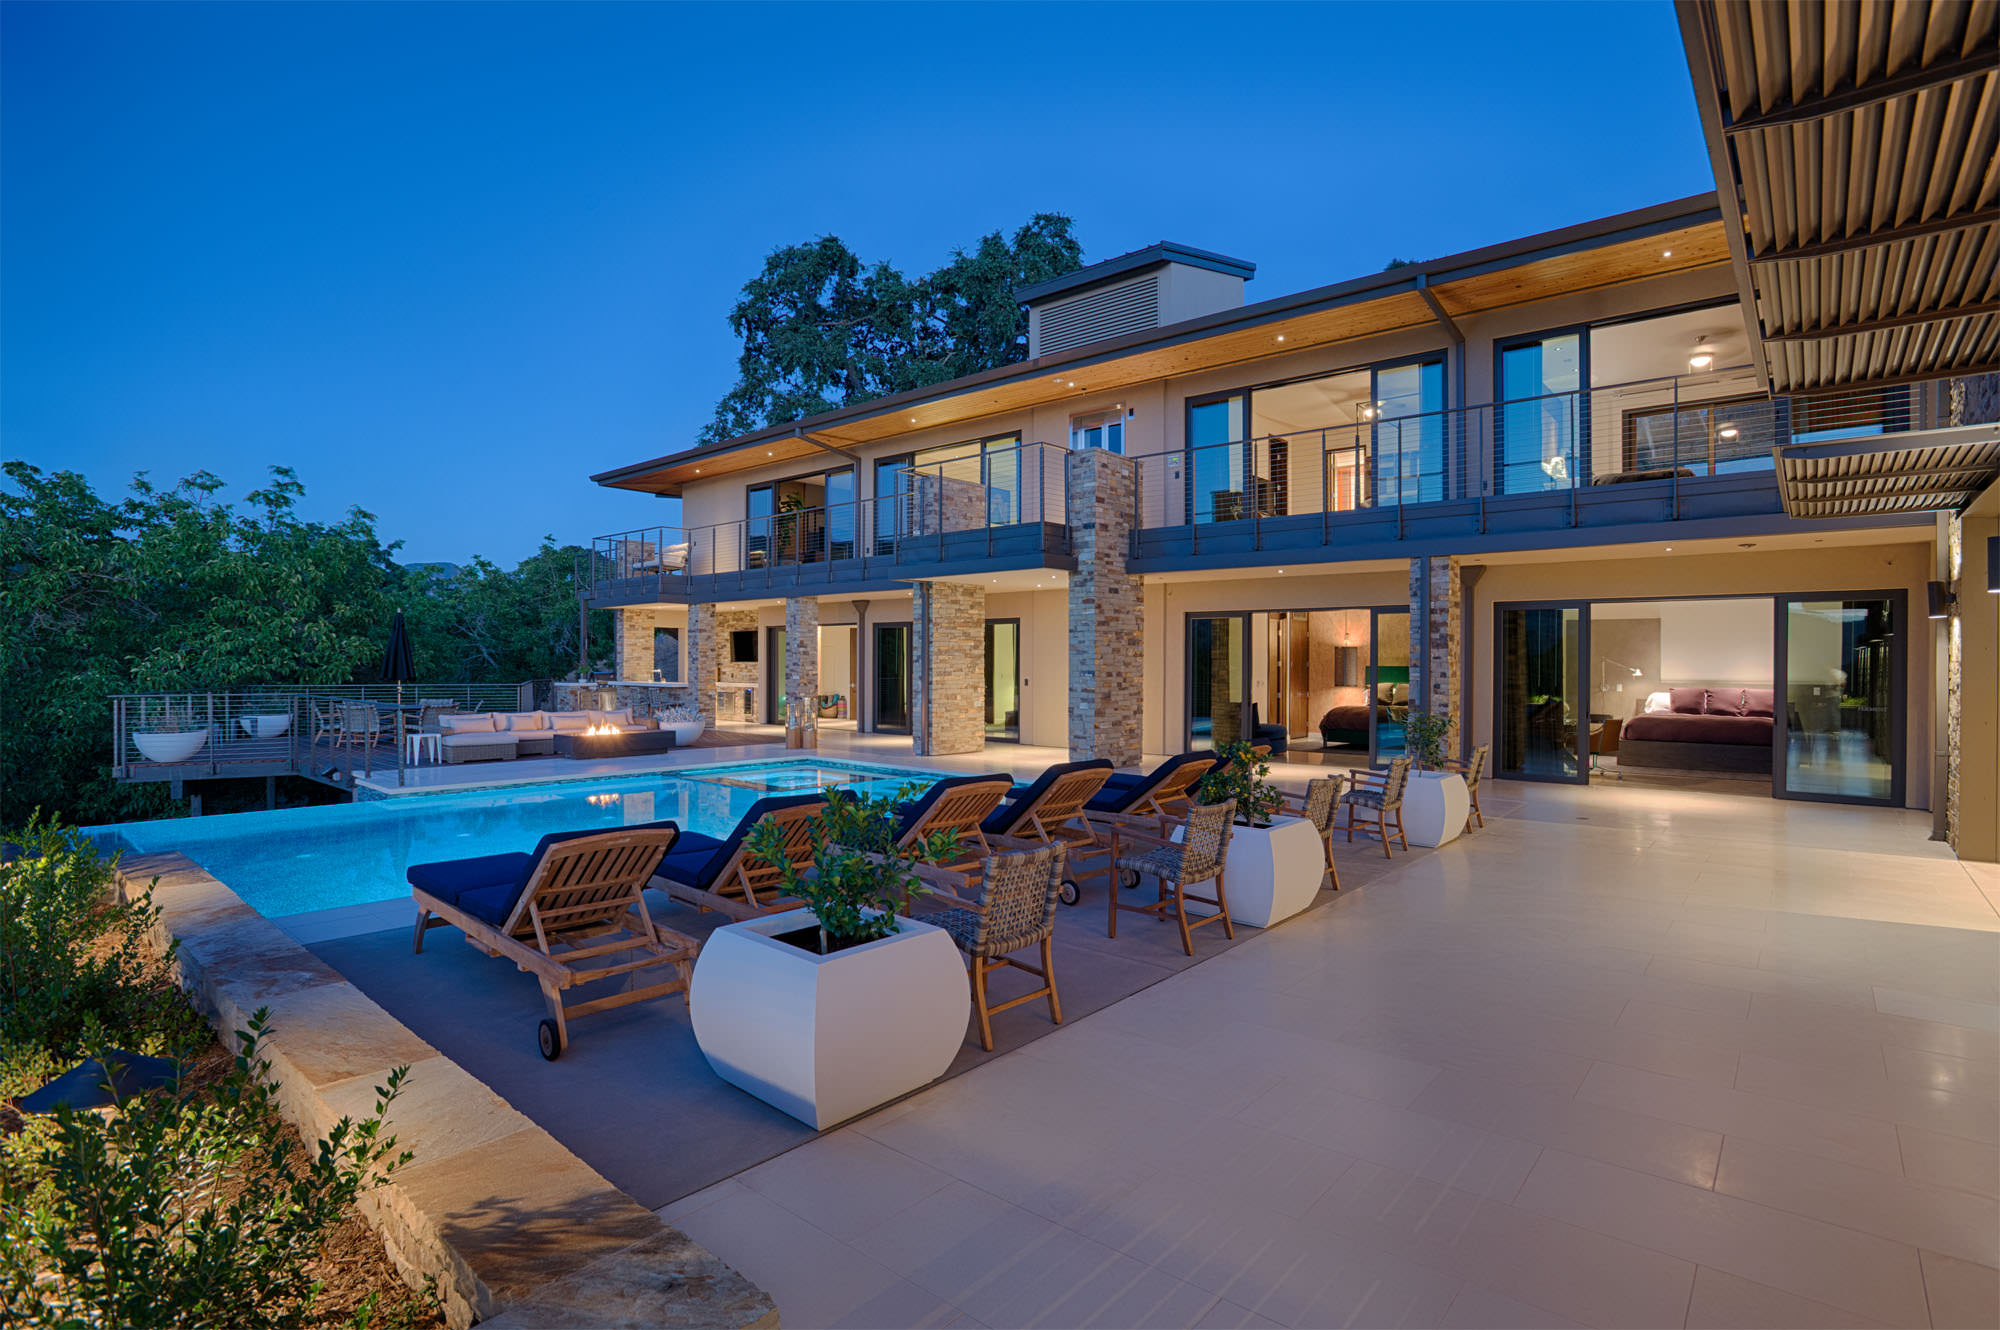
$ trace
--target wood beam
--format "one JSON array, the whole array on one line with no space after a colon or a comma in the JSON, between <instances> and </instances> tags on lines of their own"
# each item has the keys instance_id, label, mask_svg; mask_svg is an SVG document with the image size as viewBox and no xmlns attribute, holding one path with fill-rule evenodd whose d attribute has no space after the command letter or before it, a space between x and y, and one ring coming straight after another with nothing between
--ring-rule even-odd
<instances>
[{"instance_id":1,"label":"wood beam","mask_svg":"<svg viewBox=\"0 0 2000 1330\"><path fill-rule=\"evenodd\" d=\"M1751 256L1748 261L1753 265L1769 265L1787 262L1808 260L2000 223L2000 208L1992 208L1973 212L1910 223L1852 236L1792 246Z\"/></svg>"}]
</instances>

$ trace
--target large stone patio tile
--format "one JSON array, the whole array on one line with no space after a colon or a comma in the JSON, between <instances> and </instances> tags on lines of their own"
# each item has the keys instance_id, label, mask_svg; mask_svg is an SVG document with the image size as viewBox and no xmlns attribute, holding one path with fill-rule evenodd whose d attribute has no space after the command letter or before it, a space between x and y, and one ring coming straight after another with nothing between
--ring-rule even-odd
<instances>
[{"instance_id":1,"label":"large stone patio tile","mask_svg":"<svg viewBox=\"0 0 2000 1330\"><path fill-rule=\"evenodd\" d=\"M418 1160L396 1175L400 1191L436 1225L438 1231L504 1306L542 1290L549 1282L577 1271L579 1267L662 1233L658 1218L613 1187L539 1128L528 1128L483 1146L431 1161Z\"/></svg>"}]
</instances>

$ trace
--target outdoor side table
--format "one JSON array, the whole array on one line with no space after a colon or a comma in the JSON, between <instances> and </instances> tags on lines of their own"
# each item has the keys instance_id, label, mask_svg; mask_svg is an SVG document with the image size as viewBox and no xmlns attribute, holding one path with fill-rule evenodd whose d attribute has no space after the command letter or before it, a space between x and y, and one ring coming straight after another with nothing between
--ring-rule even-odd
<instances>
[{"instance_id":1,"label":"outdoor side table","mask_svg":"<svg viewBox=\"0 0 2000 1330\"><path fill-rule=\"evenodd\" d=\"M426 751L433 763L441 763L441 734L430 732L410 732L405 734L405 761L412 765L420 764Z\"/></svg>"}]
</instances>

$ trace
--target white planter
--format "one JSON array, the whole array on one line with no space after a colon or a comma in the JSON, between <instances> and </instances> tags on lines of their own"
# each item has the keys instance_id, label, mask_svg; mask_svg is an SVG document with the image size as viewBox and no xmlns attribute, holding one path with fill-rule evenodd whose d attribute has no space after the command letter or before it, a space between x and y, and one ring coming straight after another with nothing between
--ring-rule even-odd
<instances>
[{"instance_id":1,"label":"white planter","mask_svg":"<svg viewBox=\"0 0 2000 1330\"><path fill-rule=\"evenodd\" d=\"M1403 825L1408 841L1415 846L1434 847L1444 844L1463 833L1470 810L1470 795L1462 777L1454 773L1414 771L1410 773L1401 808Z\"/></svg>"},{"instance_id":2,"label":"white planter","mask_svg":"<svg viewBox=\"0 0 2000 1330\"><path fill-rule=\"evenodd\" d=\"M164 764L175 764L185 762L204 746L208 736L205 728L172 732L134 732L133 740L141 752L149 761Z\"/></svg>"},{"instance_id":3,"label":"white planter","mask_svg":"<svg viewBox=\"0 0 2000 1330\"><path fill-rule=\"evenodd\" d=\"M1317 896L1326 867L1321 841L1310 823L1302 818L1280 817L1268 827L1233 827L1224 877L1230 920L1264 929L1309 907ZM1188 914L1214 914L1213 907L1189 900ZM1179 840L1185 828L1175 828L1174 839Z\"/></svg>"},{"instance_id":4,"label":"white planter","mask_svg":"<svg viewBox=\"0 0 2000 1330\"><path fill-rule=\"evenodd\" d=\"M697 720L682 722L660 721L660 728L673 734L675 748L686 747L696 742L704 732L705 727L702 721Z\"/></svg>"},{"instance_id":5,"label":"white planter","mask_svg":"<svg viewBox=\"0 0 2000 1330\"><path fill-rule=\"evenodd\" d=\"M696 963L689 998L691 1023L699 1046L716 1075L817 1129L825 1129L929 1083L945 1073L965 1038L970 1001L966 967L949 935L932 925L901 917L899 933L824 957L776 940L776 935L817 924L807 909L726 925L709 936Z\"/></svg>"},{"instance_id":6,"label":"white planter","mask_svg":"<svg viewBox=\"0 0 2000 1330\"><path fill-rule=\"evenodd\" d=\"M242 731L251 738L274 738L283 736L289 730L290 716L283 712L240 716L238 720Z\"/></svg>"}]
</instances>

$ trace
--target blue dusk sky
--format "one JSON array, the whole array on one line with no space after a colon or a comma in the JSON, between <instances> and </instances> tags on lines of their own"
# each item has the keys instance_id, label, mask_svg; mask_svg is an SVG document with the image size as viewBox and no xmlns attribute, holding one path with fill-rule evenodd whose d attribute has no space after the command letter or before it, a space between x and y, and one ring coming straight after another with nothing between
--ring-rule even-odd
<instances>
[{"instance_id":1,"label":"blue dusk sky","mask_svg":"<svg viewBox=\"0 0 2000 1330\"><path fill-rule=\"evenodd\" d=\"M829 233L916 276L982 235L1044 210L1070 213L1090 261L1168 238L1256 261L1252 301L1713 188L1671 5L1641 4L1162 5L4 4L0 26L0 447L45 469L76 468L113 496L142 468L159 484L207 468L241 495L278 463L298 470L316 519L365 507L407 560L520 559L537 545L677 518L678 503L592 487L590 472L686 447L735 377L728 308L772 248Z\"/></svg>"}]
</instances>

